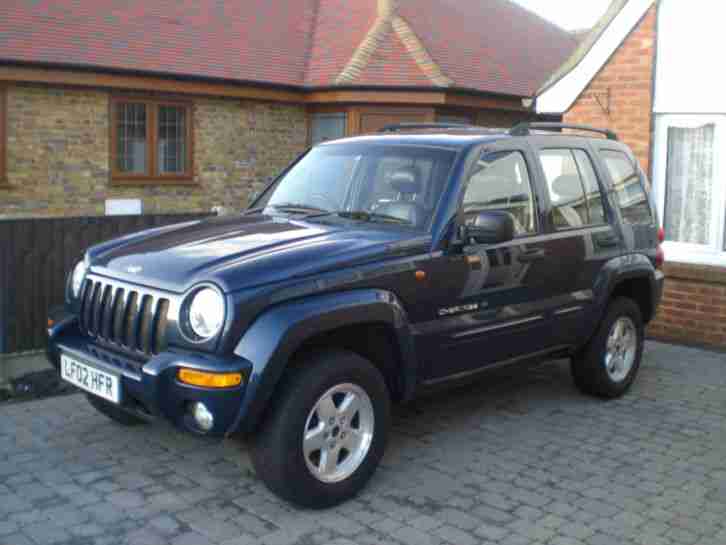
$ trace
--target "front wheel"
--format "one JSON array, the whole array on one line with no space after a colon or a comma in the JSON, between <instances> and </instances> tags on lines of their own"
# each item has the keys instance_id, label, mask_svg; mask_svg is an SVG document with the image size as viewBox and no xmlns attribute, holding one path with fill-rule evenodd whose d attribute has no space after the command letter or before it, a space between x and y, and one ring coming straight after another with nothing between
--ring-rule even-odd
<instances>
[{"instance_id":1,"label":"front wheel","mask_svg":"<svg viewBox=\"0 0 726 545\"><path fill-rule=\"evenodd\" d=\"M620 297L611 302L600 325L592 339L572 360L572 374L576 386L585 393L604 398L616 398L625 394L634 381L640 366L644 342L644 328L640 308L632 299Z\"/></svg>"},{"instance_id":2,"label":"front wheel","mask_svg":"<svg viewBox=\"0 0 726 545\"><path fill-rule=\"evenodd\" d=\"M336 505L352 497L360 491L376 470L384 451L390 419L390 396L382 375L369 361L351 352L336 350L315 355L297 364L284 378L279 393L272 402L273 406L252 442L251 456L256 472L270 489L287 501L309 508L324 508Z\"/></svg>"}]
</instances>

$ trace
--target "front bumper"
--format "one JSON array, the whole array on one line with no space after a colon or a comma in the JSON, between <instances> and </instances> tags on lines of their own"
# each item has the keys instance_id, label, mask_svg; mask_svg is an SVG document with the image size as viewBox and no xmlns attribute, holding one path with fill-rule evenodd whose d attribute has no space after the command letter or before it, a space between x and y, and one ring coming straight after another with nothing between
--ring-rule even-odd
<instances>
[{"instance_id":1,"label":"front bumper","mask_svg":"<svg viewBox=\"0 0 726 545\"><path fill-rule=\"evenodd\" d=\"M168 351L153 357L141 365L127 357L97 344L91 339L81 334L75 317L61 314L50 315L54 324L48 328L49 339L47 353L49 361L56 369L60 369L60 354L64 353L90 365L119 376L121 385L121 409L146 419L164 418L182 430L206 436L221 437L234 433L243 417L240 413L248 379L252 371L252 364L239 357L222 358L217 356ZM241 372L243 376L242 384L238 387L222 389L202 388L181 383L177 379L178 370L182 367L202 371L224 373ZM196 425L190 414L189 407L194 402L203 402L214 416L214 425L210 431L204 432Z\"/></svg>"}]
</instances>

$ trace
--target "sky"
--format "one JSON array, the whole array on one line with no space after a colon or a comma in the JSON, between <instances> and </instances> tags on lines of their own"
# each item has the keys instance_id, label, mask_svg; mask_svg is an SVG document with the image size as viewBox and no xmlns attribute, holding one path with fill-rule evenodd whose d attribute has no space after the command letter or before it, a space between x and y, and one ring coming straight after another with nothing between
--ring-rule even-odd
<instances>
[{"instance_id":1,"label":"sky","mask_svg":"<svg viewBox=\"0 0 726 545\"><path fill-rule=\"evenodd\" d=\"M554 22L567 30L579 30L592 27L605 12L612 0L513 0L534 12Z\"/></svg>"}]
</instances>

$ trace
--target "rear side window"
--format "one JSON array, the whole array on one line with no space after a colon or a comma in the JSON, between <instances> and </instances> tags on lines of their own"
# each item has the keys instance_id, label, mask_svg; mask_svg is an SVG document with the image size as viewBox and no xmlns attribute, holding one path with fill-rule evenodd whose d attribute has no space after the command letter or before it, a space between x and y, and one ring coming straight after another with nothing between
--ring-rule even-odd
<instances>
[{"instance_id":1,"label":"rear side window","mask_svg":"<svg viewBox=\"0 0 726 545\"><path fill-rule=\"evenodd\" d=\"M540 151L540 160L542 165L553 210L553 222L556 229L561 230L603 224L605 220L602 197L592 163L586 152L574 149L547 149Z\"/></svg>"},{"instance_id":2,"label":"rear side window","mask_svg":"<svg viewBox=\"0 0 726 545\"><path fill-rule=\"evenodd\" d=\"M463 210L466 221L470 221L479 211L505 211L511 214L515 221L515 229L518 236L535 233L537 231L534 200L530 182L530 178L524 157L519 151L504 151L485 154L477 163L475 170L468 183L463 202Z\"/></svg>"},{"instance_id":3,"label":"rear side window","mask_svg":"<svg viewBox=\"0 0 726 545\"><path fill-rule=\"evenodd\" d=\"M650 224L653 220L647 197L637 170L630 158L624 152L609 150L604 150L600 152L604 163L612 178L617 202L624 222L631 224Z\"/></svg>"}]
</instances>

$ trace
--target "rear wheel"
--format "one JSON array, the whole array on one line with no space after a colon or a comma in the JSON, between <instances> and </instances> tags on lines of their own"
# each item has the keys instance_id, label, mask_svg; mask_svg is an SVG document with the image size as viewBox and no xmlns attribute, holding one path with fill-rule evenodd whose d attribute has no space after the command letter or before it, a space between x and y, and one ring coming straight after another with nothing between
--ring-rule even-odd
<instances>
[{"instance_id":1,"label":"rear wheel","mask_svg":"<svg viewBox=\"0 0 726 545\"><path fill-rule=\"evenodd\" d=\"M351 352L336 350L315 355L295 366L284 379L272 408L252 442L251 456L256 472L269 488L287 501L309 508L324 508L339 504L358 493L374 473L384 452L390 418L390 398L383 376L369 361Z\"/></svg>"},{"instance_id":2,"label":"rear wheel","mask_svg":"<svg viewBox=\"0 0 726 545\"><path fill-rule=\"evenodd\" d=\"M635 380L641 362L644 340L644 328L640 308L632 299L620 297L610 303L604 318L590 342L572 359L572 373L574 381L578 388L585 393L605 398L616 398L625 394Z\"/></svg>"},{"instance_id":3,"label":"rear wheel","mask_svg":"<svg viewBox=\"0 0 726 545\"><path fill-rule=\"evenodd\" d=\"M137 426L145 423L145 421L120 409L119 407L94 395L87 394L88 401L96 410L117 423L124 426Z\"/></svg>"}]
</instances>

